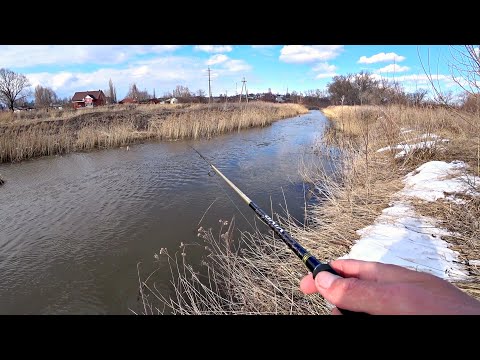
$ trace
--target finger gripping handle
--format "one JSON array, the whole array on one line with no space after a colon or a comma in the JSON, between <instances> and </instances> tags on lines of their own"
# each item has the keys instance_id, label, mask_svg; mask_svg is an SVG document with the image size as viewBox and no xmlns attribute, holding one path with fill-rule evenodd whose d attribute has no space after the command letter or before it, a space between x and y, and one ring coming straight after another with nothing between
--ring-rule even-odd
<instances>
[{"instance_id":1,"label":"finger gripping handle","mask_svg":"<svg viewBox=\"0 0 480 360\"><path fill-rule=\"evenodd\" d=\"M324 271L330 272L330 273L341 277L341 275L336 272L329 264L320 264L320 265L316 267L312 273L313 274L313 278L315 278L318 273ZM339 308L337 307L340 312L344 315L369 315L368 313L360 312L356 312L344 309Z\"/></svg>"}]
</instances>

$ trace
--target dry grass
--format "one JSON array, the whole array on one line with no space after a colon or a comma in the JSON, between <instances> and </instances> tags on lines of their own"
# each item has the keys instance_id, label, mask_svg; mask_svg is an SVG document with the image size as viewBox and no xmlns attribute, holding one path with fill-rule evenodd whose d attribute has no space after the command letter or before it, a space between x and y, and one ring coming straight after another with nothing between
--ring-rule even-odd
<instances>
[{"instance_id":1,"label":"dry grass","mask_svg":"<svg viewBox=\"0 0 480 360\"><path fill-rule=\"evenodd\" d=\"M398 107L375 108L345 107L334 107L325 111L333 121L332 127L327 134L330 141L344 150L349 143L351 147L342 161L344 168L341 177L345 182L340 186L333 184L334 196L329 196L323 206L312 211L313 221L318 220L323 226L327 219L335 219L333 238L352 244L352 240L357 240L356 230L372 223L374 219L386 205L390 197L404 185L400 181L402 177L426 161L435 160L447 161L462 160L470 165L469 173L479 176L479 134L480 118L473 115L443 108L435 109L425 109ZM440 226L451 231L455 235L445 239L460 255L460 259L466 264L471 260L480 259L480 237L479 226L480 210L478 198L466 198L466 204L461 205L445 201L429 202L417 201L413 204L417 213L438 219ZM382 153L375 152L380 148L397 144L409 144L418 143L424 141L435 141L432 147L413 151L402 158L395 158L398 150ZM456 282L457 286L480 300L480 271L478 267L469 265L470 281ZM448 144L432 136L427 136L418 141L418 136L425 135L437 135L449 140ZM370 189L357 197L348 195L363 188ZM379 207L373 208L367 204L374 199L379 200ZM318 232L321 242L324 238L324 230ZM367 142L365 134L373 134ZM313 231L309 236L313 238L317 232ZM331 191L332 185L326 187ZM359 213L354 212L356 206ZM370 215L370 220L364 218Z\"/></svg>"},{"instance_id":2,"label":"dry grass","mask_svg":"<svg viewBox=\"0 0 480 360\"><path fill-rule=\"evenodd\" d=\"M334 107L323 110L332 121L316 151L320 158L329 157L334 168L324 168L319 165L304 164L303 176L318 203L308 209L305 224L299 224L286 214L276 215L287 230L321 261L329 261L345 254L359 237L357 230L372 224L397 191L403 188L402 177L427 160L462 160L471 165L469 173L479 175L479 117L457 113L444 109L424 109L393 107ZM153 297L142 296L145 307L144 313L164 313L157 307L152 307L151 300L159 301L170 313L183 314L327 314L330 306L318 295L304 296L299 290L299 281L306 273L304 265L280 240L276 240L263 228L252 233L242 233L236 240L231 226L227 229L221 228L222 236L215 236L212 229L200 229L199 235L209 250L202 270L194 269L183 256L180 262L165 251L171 271L174 297L165 297L145 280L146 287L152 291ZM480 198L470 198L465 205L442 202L429 203L417 201L414 205L417 213L437 218L442 226L456 235L445 239L458 251L463 262L480 259L479 238ZM402 158L395 157L398 150L376 152L380 148L401 143L412 144L423 134L435 134L451 140L447 143L428 135L423 140L438 141L432 148L413 151ZM454 283L460 288L480 300L479 266L469 265L471 281Z\"/></svg>"},{"instance_id":3,"label":"dry grass","mask_svg":"<svg viewBox=\"0 0 480 360\"><path fill-rule=\"evenodd\" d=\"M189 138L212 137L226 132L237 131L245 128L266 126L277 120L298 115L308 111L305 107L295 104L277 104L256 102L247 104L207 105L203 104L108 106L93 109L40 111L17 113L1 113L0 124L0 162L16 162L33 157L122 146L141 140L150 139L175 140Z\"/></svg>"},{"instance_id":4,"label":"dry grass","mask_svg":"<svg viewBox=\"0 0 480 360\"><path fill-rule=\"evenodd\" d=\"M171 296L165 295L156 285L152 274L144 280L139 279L143 306L142 314L193 314L197 315L210 314L224 315L307 314L321 314L330 310L320 296L306 296L298 291L298 279L305 274L305 269L299 259L293 256L284 243L268 235L264 235L258 230L253 233L243 232L238 240L234 237L234 222L220 220L220 236L212 229L199 228L198 235L202 242L200 245L205 248L206 255L201 268L194 268L188 261L187 245L181 244L179 251L171 256L166 249L161 249L160 254L155 255L161 265L167 262L171 276Z\"/></svg>"}]
</instances>

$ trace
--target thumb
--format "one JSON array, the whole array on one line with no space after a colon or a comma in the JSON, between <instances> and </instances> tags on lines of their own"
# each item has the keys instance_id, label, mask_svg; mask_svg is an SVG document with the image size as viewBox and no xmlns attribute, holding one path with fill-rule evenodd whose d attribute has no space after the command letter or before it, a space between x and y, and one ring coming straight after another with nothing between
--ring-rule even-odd
<instances>
[{"instance_id":1,"label":"thumb","mask_svg":"<svg viewBox=\"0 0 480 360\"><path fill-rule=\"evenodd\" d=\"M315 278L315 284L317 288L317 289L323 296L323 291L328 290L331 286L334 281L341 278L340 276L333 274L327 271L320 271Z\"/></svg>"},{"instance_id":2,"label":"thumb","mask_svg":"<svg viewBox=\"0 0 480 360\"><path fill-rule=\"evenodd\" d=\"M370 313L375 312L379 296L376 296L382 292L378 283L370 281L362 280L355 278L344 278L326 271L321 271L315 278L315 284L318 291L326 300L339 308L341 308L357 312L366 312Z\"/></svg>"}]
</instances>

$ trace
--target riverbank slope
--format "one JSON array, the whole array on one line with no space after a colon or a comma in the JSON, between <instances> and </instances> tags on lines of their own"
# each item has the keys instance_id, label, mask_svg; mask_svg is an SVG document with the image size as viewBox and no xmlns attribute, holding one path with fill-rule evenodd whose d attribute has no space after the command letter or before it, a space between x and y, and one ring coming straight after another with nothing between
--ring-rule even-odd
<instances>
[{"instance_id":1,"label":"riverbank slope","mask_svg":"<svg viewBox=\"0 0 480 360\"><path fill-rule=\"evenodd\" d=\"M309 109L297 104L278 104L257 102L245 104L228 104L128 105L105 106L93 109L40 111L0 114L0 162L16 162L40 156L62 154L73 152L124 146L147 139L156 139L169 141L190 138L214 137L220 134L252 127L261 127L269 125L274 121L306 113Z\"/></svg>"}]
</instances>

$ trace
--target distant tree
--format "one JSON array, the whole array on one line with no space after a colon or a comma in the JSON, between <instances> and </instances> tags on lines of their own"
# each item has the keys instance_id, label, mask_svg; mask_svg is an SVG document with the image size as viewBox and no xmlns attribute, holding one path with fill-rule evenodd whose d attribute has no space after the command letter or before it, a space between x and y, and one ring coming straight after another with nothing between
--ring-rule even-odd
<instances>
[{"instance_id":1,"label":"distant tree","mask_svg":"<svg viewBox=\"0 0 480 360\"><path fill-rule=\"evenodd\" d=\"M342 75L334 76L331 82L327 84L327 90L329 94L331 101L335 104L353 105L358 102L358 92L353 85L353 75L350 74L346 75Z\"/></svg>"},{"instance_id":2,"label":"distant tree","mask_svg":"<svg viewBox=\"0 0 480 360\"><path fill-rule=\"evenodd\" d=\"M16 73L8 69L2 68L0 71L0 101L3 102L12 112L14 109L14 105L17 100L25 98L28 96L28 88L30 84L26 76L22 74Z\"/></svg>"},{"instance_id":3,"label":"distant tree","mask_svg":"<svg viewBox=\"0 0 480 360\"><path fill-rule=\"evenodd\" d=\"M131 98L137 100L139 100L139 95L140 91L138 89L136 84L134 83L132 84L131 84L128 92L126 97Z\"/></svg>"},{"instance_id":4,"label":"distant tree","mask_svg":"<svg viewBox=\"0 0 480 360\"><path fill-rule=\"evenodd\" d=\"M206 102L206 92L204 90L200 89L198 91L197 89L196 95L198 102L202 103L205 102Z\"/></svg>"},{"instance_id":5,"label":"distant tree","mask_svg":"<svg viewBox=\"0 0 480 360\"><path fill-rule=\"evenodd\" d=\"M179 98L188 98L192 96L192 95L188 87L187 86L177 85L175 89L173 91L173 96Z\"/></svg>"},{"instance_id":6,"label":"distant tree","mask_svg":"<svg viewBox=\"0 0 480 360\"><path fill-rule=\"evenodd\" d=\"M112 102L114 103L118 103L117 102L116 90L111 79L109 81L109 87L107 95L108 96L110 97Z\"/></svg>"},{"instance_id":7,"label":"distant tree","mask_svg":"<svg viewBox=\"0 0 480 360\"><path fill-rule=\"evenodd\" d=\"M378 87L378 80L374 79L371 73L363 71L359 73L354 75L352 81L354 87L357 92L356 97L356 101L361 104L359 105L372 103L375 95L375 91Z\"/></svg>"},{"instance_id":8,"label":"distant tree","mask_svg":"<svg viewBox=\"0 0 480 360\"><path fill-rule=\"evenodd\" d=\"M143 91L139 91L137 97L138 97L138 101L143 101L151 99L151 96L145 88Z\"/></svg>"},{"instance_id":9,"label":"distant tree","mask_svg":"<svg viewBox=\"0 0 480 360\"><path fill-rule=\"evenodd\" d=\"M56 94L51 88L47 87L42 87L41 85L37 85L35 88L34 92L35 106L37 108L47 108L58 101L58 98Z\"/></svg>"},{"instance_id":10,"label":"distant tree","mask_svg":"<svg viewBox=\"0 0 480 360\"><path fill-rule=\"evenodd\" d=\"M463 97L461 101L461 108L466 111L473 113L479 114L480 112L480 94L472 94L469 92L464 91L463 95L462 93Z\"/></svg>"},{"instance_id":11,"label":"distant tree","mask_svg":"<svg viewBox=\"0 0 480 360\"><path fill-rule=\"evenodd\" d=\"M428 91L424 89L419 89L412 93L406 94L409 104L416 106L420 105L423 101Z\"/></svg>"},{"instance_id":12,"label":"distant tree","mask_svg":"<svg viewBox=\"0 0 480 360\"><path fill-rule=\"evenodd\" d=\"M301 100L301 94L294 90L290 95L290 100L295 103L299 103Z\"/></svg>"}]
</instances>

